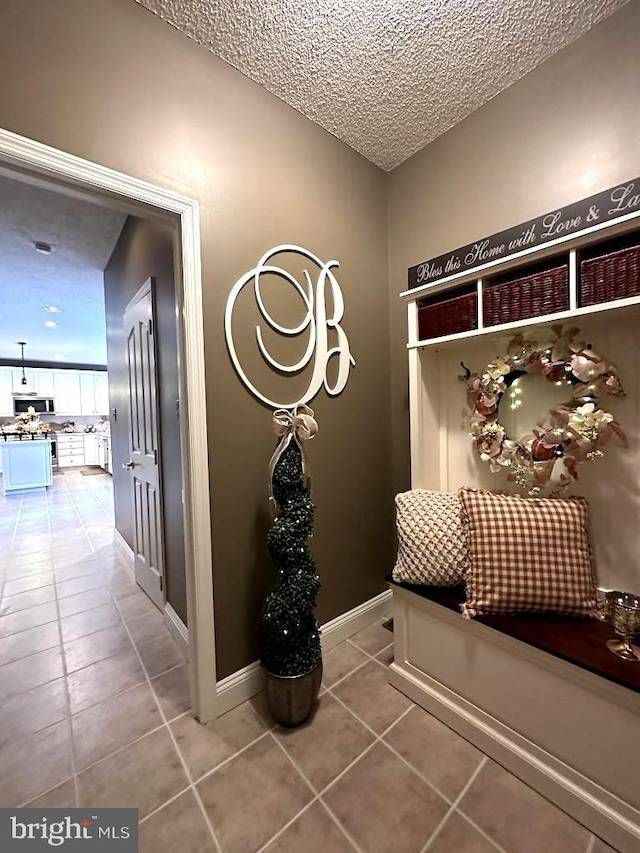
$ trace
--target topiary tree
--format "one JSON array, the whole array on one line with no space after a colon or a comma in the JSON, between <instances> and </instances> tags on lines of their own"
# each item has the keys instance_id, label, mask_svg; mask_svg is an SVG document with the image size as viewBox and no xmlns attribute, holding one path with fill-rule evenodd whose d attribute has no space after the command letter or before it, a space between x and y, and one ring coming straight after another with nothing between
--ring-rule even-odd
<instances>
[{"instance_id":1,"label":"topiary tree","mask_svg":"<svg viewBox=\"0 0 640 853\"><path fill-rule=\"evenodd\" d=\"M303 475L302 454L296 440L290 440L276 462L272 477L272 493L279 512L268 534L268 554L279 573L278 585L268 596L263 611L264 645L261 663L270 673L280 676L297 676L312 671L321 660L321 652L319 628L313 612L320 585L320 579L308 547L308 541L313 529L314 508Z\"/></svg>"}]
</instances>

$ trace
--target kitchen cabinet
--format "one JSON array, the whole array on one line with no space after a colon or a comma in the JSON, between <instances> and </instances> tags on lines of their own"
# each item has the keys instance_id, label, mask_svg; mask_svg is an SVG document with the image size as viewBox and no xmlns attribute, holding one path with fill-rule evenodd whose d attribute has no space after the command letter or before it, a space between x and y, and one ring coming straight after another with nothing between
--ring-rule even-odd
<instances>
[{"instance_id":1,"label":"kitchen cabinet","mask_svg":"<svg viewBox=\"0 0 640 853\"><path fill-rule=\"evenodd\" d=\"M12 370L0 371L0 417L13 417L13 398L12 396L13 382Z\"/></svg>"},{"instance_id":2,"label":"kitchen cabinet","mask_svg":"<svg viewBox=\"0 0 640 853\"><path fill-rule=\"evenodd\" d=\"M108 375L106 371L50 370L41 370L25 369L25 376L29 385L34 388L38 397L46 397L55 399L56 415L74 417L82 416L109 415ZM13 402L12 391L19 388L22 372L20 367L6 368L0 367L0 417L13 417Z\"/></svg>"},{"instance_id":3,"label":"kitchen cabinet","mask_svg":"<svg viewBox=\"0 0 640 853\"><path fill-rule=\"evenodd\" d=\"M35 371L33 381L33 387L35 388L38 397L46 397L53 398L55 397L54 376L54 371Z\"/></svg>"},{"instance_id":4,"label":"kitchen cabinet","mask_svg":"<svg viewBox=\"0 0 640 853\"><path fill-rule=\"evenodd\" d=\"M82 415L81 398L80 373L73 371L61 371L54 373L54 384L56 407L56 411L58 415Z\"/></svg>"},{"instance_id":5,"label":"kitchen cabinet","mask_svg":"<svg viewBox=\"0 0 640 853\"><path fill-rule=\"evenodd\" d=\"M95 383L95 391L96 413L100 415L109 415L109 409L108 376L106 372L101 372L94 375Z\"/></svg>"},{"instance_id":6,"label":"kitchen cabinet","mask_svg":"<svg viewBox=\"0 0 640 853\"><path fill-rule=\"evenodd\" d=\"M48 439L37 439L39 440L3 441L0 447L0 454L2 454L3 480L3 488L4 494L16 491L18 492L34 490L41 490L52 484L52 465L51 444Z\"/></svg>"},{"instance_id":7,"label":"kitchen cabinet","mask_svg":"<svg viewBox=\"0 0 640 853\"><path fill-rule=\"evenodd\" d=\"M86 372L80 374L81 408L80 414L85 415L107 415L109 410L107 373L94 373Z\"/></svg>"},{"instance_id":8,"label":"kitchen cabinet","mask_svg":"<svg viewBox=\"0 0 640 853\"><path fill-rule=\"evenodd\" d=\"M99 465L98 444L98 435L94 433L84 434L84 464L88 466L95 466Z\"/></svg>"},{"instance_id":9,"label":"kitchen cabinet","mask_svg":"<svg viewBox=\"0 0 640 853\"><path fill-rule=\"evenodd\" d=\"M57 438L57 446L58 468L76 467L85 465L85 449L84 434L80 433L58 433Z\"/></svg>"}]
</instances>

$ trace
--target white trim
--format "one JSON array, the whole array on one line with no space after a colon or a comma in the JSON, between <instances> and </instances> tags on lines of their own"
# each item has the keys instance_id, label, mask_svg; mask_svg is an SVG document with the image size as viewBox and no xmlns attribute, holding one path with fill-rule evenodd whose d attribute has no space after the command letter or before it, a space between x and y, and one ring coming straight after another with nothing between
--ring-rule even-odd
<instances>
[{"instance_id":1,"label":"white trim","mask_svg":"<svg viewBox=\"0 0 640 853\"><path fill-rule=\"evenodd\" d=\"M423 672L416 669L417 675L411 672L411 665L392 663L390 667L390 683L462 736L546 797L584 822L597 834L612 840L612 831L615 835L616 848L622 853L637 851L640 840L640 813L632 807L517 732Z\"/></svg>"},{"instance_id":2,"label":"white trim","mask_svg":"<svg viewBox=\"0 0 640 853\"><path fill-rule=\"evenodd\" d=\"M460 614L399 587L394 587L394 661L389 670L390 683L536 790L623 853L637 851L640 838L640 806L628 780L633 778L633 767L626 757L636 729L640 705L640 695L473 620L463 620ZM580 736L564 738L562 733L569 727L584 734L584 745ZM623 800L625 779L630 801ZM619 779L617 785L612 783L614 769ZM582 748L590 742L592 751Z\"/></svg>"},{"instance_id":3,"label":"white trim","mask_svg":"<svg viewBox=\"0 0 640 853\"><path fill-rule=\"evenodd\" d=\"M133 561L134 557L134 552L117 528L114 527L114 537L119 547L126 552L128 557Z\"/></svg>"},{"instance_id":4,"label":"white trim","mask_svg":"<svg viewBox=\"0 0 640 853\"><path fill-rule=\"evenodd\" d=\"M322 648L325 653L340 643L372 624L390 615L392 607L392 591L388 589L383 592L324 624L321 628L321 636ZM389 633L389 643L393 641L393 635Z\"/></svg>"},{"instance_id":5,"label":"white trim","mask_svg":"<svg viewBox=\"0 0 640 853\"><path fill-rule=\"evenodd\" d=\"M503 333L516 331L531 326L540 326L551 325L559 321L619 309L632 307L640 305L640 296L631 296L608 302L579 307L551 314L525 318L513 322L473 329L436 338L419 341L413 343L409 342L405 345L409 351L413 349L426 349L434 346L441 347L446 344L470 338L478 338L490 335L499 335Z\"/></svg>"},{"instance_id":6,"label":"white trim","mask_svg":"<svg viewBox=\"0 0 640 853\"><path fill-rule=\"evenodd\" d=\"M180 397L183 404L181 437L184 485L185 557L188 620L193 629L190 633L190 675L194 712L203 723L216 717L215 638L214 623L206 404L205 400L204 343L200 249L199 205L196 200L0 129L0 162L55 179L59 187L61 178L83 187L141 203L179 216L181 228L181 286L183 301L179 334L180 364Z\"/></svg>"},{"instance_id":7,"label":"white trim","mask_svg":"<svg viewBox=\"0 0 640 853\"><path fill-rule=\"evenodd\" d=\"M256 661L219 681L217 685L217 701L219 714L223 714L246 701L262 691L265 685L265 676L259 661Z\"/></svg>"},{"instance_id":8,"label":"white trim","mask_svg":"<svg viewBox=\"0 0 640 853\"><path fill-rule=\"evenodd\" d=\"M368 626L390 614L392 601L392 592L387 590L377 596L333 619L321 626L322 649L324 653ZM217 682L217 713L222 714L246 701L263 690L265 682L265 677L259 662L257 661ZM394 636L390 634L390 642Z\"/></svg>"},{"instance_id":9,"label":"white trim","mask_svg":"<svg viewBox=\"0 0 640 853\"><path fill-rule=\"evenodd\" d=\"M179 647L185 659L189 660L190 655L189 638L189 633L187 627L171 605L170 603L166 602L164 608L164 620L167 627L173 638Z\"/></svg>"}]
</instances>

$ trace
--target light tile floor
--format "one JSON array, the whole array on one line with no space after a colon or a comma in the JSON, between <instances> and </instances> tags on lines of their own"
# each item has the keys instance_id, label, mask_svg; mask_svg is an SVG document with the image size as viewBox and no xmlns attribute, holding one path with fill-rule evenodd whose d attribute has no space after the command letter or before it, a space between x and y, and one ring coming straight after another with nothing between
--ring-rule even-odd
<instances>
[{"instance_id":1,"label":"light tile floor","mask_svg":"<svg viewBox=\"0 0 640 853\"><path fill-rule=\"evenodd\" d=\"M385 668L392 659L391 635L381 625L373 625L325 654L323 687L313 721L292 731L272 723L261 695L203 727L190 714L185 662L156 609L134 583L128 558L114 539L111 482L108 475L84 476L78 471L59 472L47 493L0 500L0 806L127 806L139 808L141 853L255 853L413 853L541 853L605 853L612 849L388 684Z\"/></svg>"}]
</instances>

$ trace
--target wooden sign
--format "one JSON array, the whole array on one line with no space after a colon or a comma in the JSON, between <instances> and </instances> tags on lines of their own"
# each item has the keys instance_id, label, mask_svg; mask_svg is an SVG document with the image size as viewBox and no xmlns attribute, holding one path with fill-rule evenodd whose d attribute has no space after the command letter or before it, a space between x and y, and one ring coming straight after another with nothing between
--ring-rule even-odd
<instances>
[{"instance_id":1,"label":"wooden sign","mask_svg":"<svg viewBox=\"0 0 640 853\"><path fill-rule=\"evenodd\" d=\"M481 240L411 267L408 272L408 287L412 289L436 282L449 276L468 271L495 260L502 259L528 248L566 236L601 222L615 219L640 209L640 177L632 181L624 183Z\"/></svg>"}]
</instances>

